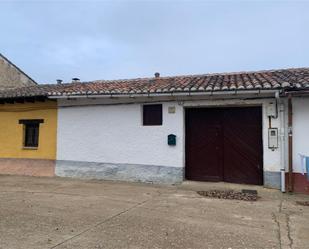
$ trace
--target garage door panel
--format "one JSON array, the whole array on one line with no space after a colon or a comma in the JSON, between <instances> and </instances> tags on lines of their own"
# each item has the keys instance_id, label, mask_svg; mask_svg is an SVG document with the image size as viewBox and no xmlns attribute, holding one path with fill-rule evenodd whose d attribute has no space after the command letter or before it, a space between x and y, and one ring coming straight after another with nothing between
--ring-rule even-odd
<instances>
[{"instance_id":1,"label":"garage door panel","mask_svg":"<svg viewBox=\"0 0 309 249\"><path fill-rule=\"evenodd\" d=\"M186 178L189 179L204 181L223 181L223 159L222 128L220 122L218 122L218 113L212 111L208 112L205 110L201 110L202 116L199 111L193 110L187 113L186 138L186 165L190 165L190 170L186 170Z\"/></svg>"},{"instance_id":2,"label":"garage door panel","mask_svg":"<svg viewBox=\"0 0 309 249\"><path fill-rule=\"evenodd\" d=\"M224 115L224 180L229 182L253 184L261 185L263 183L262 160L262 132L261 121L262 117L261 108L257 107L251 107L249 108L230 108L225 110Z\"/></svg>"},{"instance_id":3,"label":"garage door panel","mask_svg":"<svg viewBox=\"0 0 309 249\"><path fill-rule=\"evenodd\" d=\"M256 184L263 184L262 153L262 112L261 107L248 107L244 108L217 108L189 109L186 113L186 178L194 180L204 180L223 181L239 183Z\"/></svg>"},{"instance_id":4,"label":"garage door panel","mask_svg":"<svg viewBox=\"0 0 309 249\"><path fill-rule=\"evenodd\" d=\"M246 160L252 161L256 161L260 159L261 155L259 149L256 148L261 146L255 142L255 141L259 139L260 138L250 136L250 134L258 132L256 129L251 129L247 127L242 127L242 130L240 131L235 130L225 129L224 134L224 142L225 154L231 146L234 150L235 150L241 155L246 158Z\"/></svg>"},{"instance_id":5,"label":"garage door panel","mask_svg":"<svg viewBox=\"0 0 309 249\"><path fill-rule=\"evenodd\" d=\"M262 168L258 161L258 158L252 156L250 157L248 152L243 150L238 146L234 146L235 144L226 143L225 145L230 147L224 150L224 180L228 182L241 183L251 184L255 184L259 185L263 183L262 181L261 172Z\"/></svg>"}]
</instances>

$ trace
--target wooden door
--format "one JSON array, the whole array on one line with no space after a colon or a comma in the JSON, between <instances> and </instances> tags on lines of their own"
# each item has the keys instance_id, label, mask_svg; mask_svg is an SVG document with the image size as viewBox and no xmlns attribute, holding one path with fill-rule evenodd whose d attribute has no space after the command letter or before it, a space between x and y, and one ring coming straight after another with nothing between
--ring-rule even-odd
<instances>
[{"instance_id":1,"label":"wooden door","mask_svg":"<svg viewBox=\"0 0 309 249\"><path fill-rule=\"evenodd\" d=\"M186 178L189 179L203 181L223 181L223 131L221 121L222 114L214 109L200 109L196 108L187 110L186 115L186 165L187 163Z\"/></svg>"},{"instance_id":2,"label":"wooden door","mask_svg":"<svg viewBox=\"0 0 309 249\"><path fill-rule=\"evenodd\" d=\"M262 144L262 112L261 107L247 107L241 108L234 107L230 108L198 108L186 110L186 166L185 175L187 179L202 181L224 181L238 183L256 184L259 185L263 184L263 170L262 161L263 157Z\"/></svg>"},{"instance_id":3,"label":"wooden door","mask_svg":"<svg viewBox=\"0 0 309 249\"><path fill-rule=\"evenodd\" d=\"M263 156L262 137L262 111L260 107L250 107L246 108L226 108L224 112L224 118L223 116L224 126L224 180L228 182L261 185L263 184L263 164L262 160Z\"/></svg>"}]
</instances>

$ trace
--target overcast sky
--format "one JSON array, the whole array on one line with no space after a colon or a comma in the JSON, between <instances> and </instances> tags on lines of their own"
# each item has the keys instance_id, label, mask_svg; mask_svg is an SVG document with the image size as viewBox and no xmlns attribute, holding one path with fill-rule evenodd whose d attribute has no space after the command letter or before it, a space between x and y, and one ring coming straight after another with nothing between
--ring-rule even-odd
<instances>
[{"instance_id":1,"label":"overcast sky","mask_svg":"<svg viewBox=\"0 0 309 249\"><path fill-rule=\"evenodd\" d=\"M172 75L196 74L214 72L240 71L309 66L309 1L246 1L77 1L0 1L0 51L39 83L53 83L59 78L67 82L73 77L79 77L83 81L101 79L111 79L145 77L153 76L154 72L159 71L163 76Z\"/></svg>"}]
</instances>

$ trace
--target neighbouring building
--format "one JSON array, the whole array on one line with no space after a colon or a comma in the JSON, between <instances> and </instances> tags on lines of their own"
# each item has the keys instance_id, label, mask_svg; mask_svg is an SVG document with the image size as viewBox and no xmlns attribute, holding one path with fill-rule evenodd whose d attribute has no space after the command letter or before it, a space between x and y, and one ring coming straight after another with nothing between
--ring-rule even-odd
<instances>
[{"instance_id":1,"label":"neighbouring building","mask_svg":"<svg viewBox=\"0 0 309 249\"><path fill-rule=\"evenodd\" d=\"M28 98L21 101L21 100L13 104L9 103L0 104L0 163L0 174L13 174L39 176L54 176L56 153L57 102L52 100L40 101Z\"/></svg>"},{"instance_id":2,"label":"neighbouring building","mask_svg":"<svg viewBox=\"0 0 309 249\"><path fill-rule=\"evenodd\" d=\"M0 100L5 108L26 105L18 102L28 98L41 98L46 99L44 103L54 103L52 118L47 117L43 107L35 116L19 114L1 128L5 130L12 122L19 123L14 129L20 133L12 131L10 136L15 149L20 151L15 155L12 149L1 149L0 157L26 158L22 142L25 137L25 129L22 136L22 126L32 119L45 122L39 124L51 137L39 137L42 147L47 140L57 143L46 147L56 148L56 154L49 158L46 154L35 158L55 159L55 176L117 180L138 181L156 183L179 183L186 179L201 181L221 181L261 185L268 187L292 190L309 193L308 175L300 159L300 155L309 156L309 134L306 129L309 121L309 68L294 69L168 77L162 77L158 74L152 78L143 78L127 80L95 81L91 82L36 86L7 91L0 93ZM7 110L0 114L6 121ZM46 120L53 120L48 128ZM0 137L0 144L7 140ZM39 143L37 153L41 150Z\"/></svg>"},{"instance_id":3,"label":"neighbouring building","mask_svg":"<svg viewBox=\"0 0 309 249\"><path fill-rule=\"evenodd\" d=\"M37 89L37 83L9 60L0 53L0 94L9 93L11 90L15 95L20 88L35 96L21 97L11 99L1 98L0 101L0 169L1 174L14 174L44 176L54 176L56 153L56 137L57 115L57 101L48 100L43 94L35 94L34 89Z\"/></svg>"},{"instance_id":4,"label":"neighbouring building","mask_svg":"<svg viewBox=\"0 0 309 249\"><path fill-rule=\"evenodd\" d=\"M0 91L3 90L12 89L21 87L32 86L36 85L36 82L26 74L19 68L3 55L0 52Z\"/></svg>"}]
</instances>

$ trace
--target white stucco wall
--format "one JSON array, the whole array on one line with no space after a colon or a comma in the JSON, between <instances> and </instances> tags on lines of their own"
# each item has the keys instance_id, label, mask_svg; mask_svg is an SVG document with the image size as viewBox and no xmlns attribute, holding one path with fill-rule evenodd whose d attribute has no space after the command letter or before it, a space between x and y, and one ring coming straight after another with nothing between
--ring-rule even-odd
<instances>
[{"instance_id":1,"label":"white stucco wall","mask_svg":"<svg viewBox=\"0 0 309 249\"><path fill-rule=\"evenodd\" d=\"M185 154L184 141L185 137L184 130L184 111L183 107L206 106L232 106L261 105L263 109L263 145L264 171L280 172L280 149L272 150L268 149L268 118L265 110L267 104L275 99L263 99L247 100L232 99L228 100L203 100L185 101L179 105L177 101L171 102L163 102L163 126L142 126L142 121L141 104L103 105L91 106L87 106L90 102L98 104L99 100L80 100L60 101L60 105L58 115L58 133L57 160L66 160L94 162L121 163L151 165L157 165L179 167L184 167ZM177 144L175 147L167 145L167 135L172 133L177 135ZM276 128L280 128L280 122L279 117L276 119L272 119L272 127ZM168 106L176 106L176 114L168 114ZM62 107L60 106L72 105L77 105L73 107Z\"/></svg>"},{"instance_id":2,"label":"white stucco wall","mask_svg":"<svg viewBox=\"0 0 309 249\"><path fill-rule=\"evenodd\" d=\"M67 160L93 162L120 163L131 164L156 165L179 167L183 167L183 113L182 108L176 103L168 102L163 104L163 126L142 126L142 108L140 104L84 106L66 107L59 107L58 118L57 160ZM172 133L177 136L177 146L167 146L167 135ZM176 113L172 114L168 113L168 106L176 106Z\"/></svg>"},{"instance_id":3,"label":"white stucco wall","mask_svg":"<svg viewBox=\"0 0 309 249\"><path fill-rule=\"evenodd\" d=\"M300 153L309 156L309 97L293 97L293 102L292 100L293 106L293 168L294 172L298 172L298 173L302 172L301 169L301 164L299 155Z\"/></svg>"}]
</instances>

